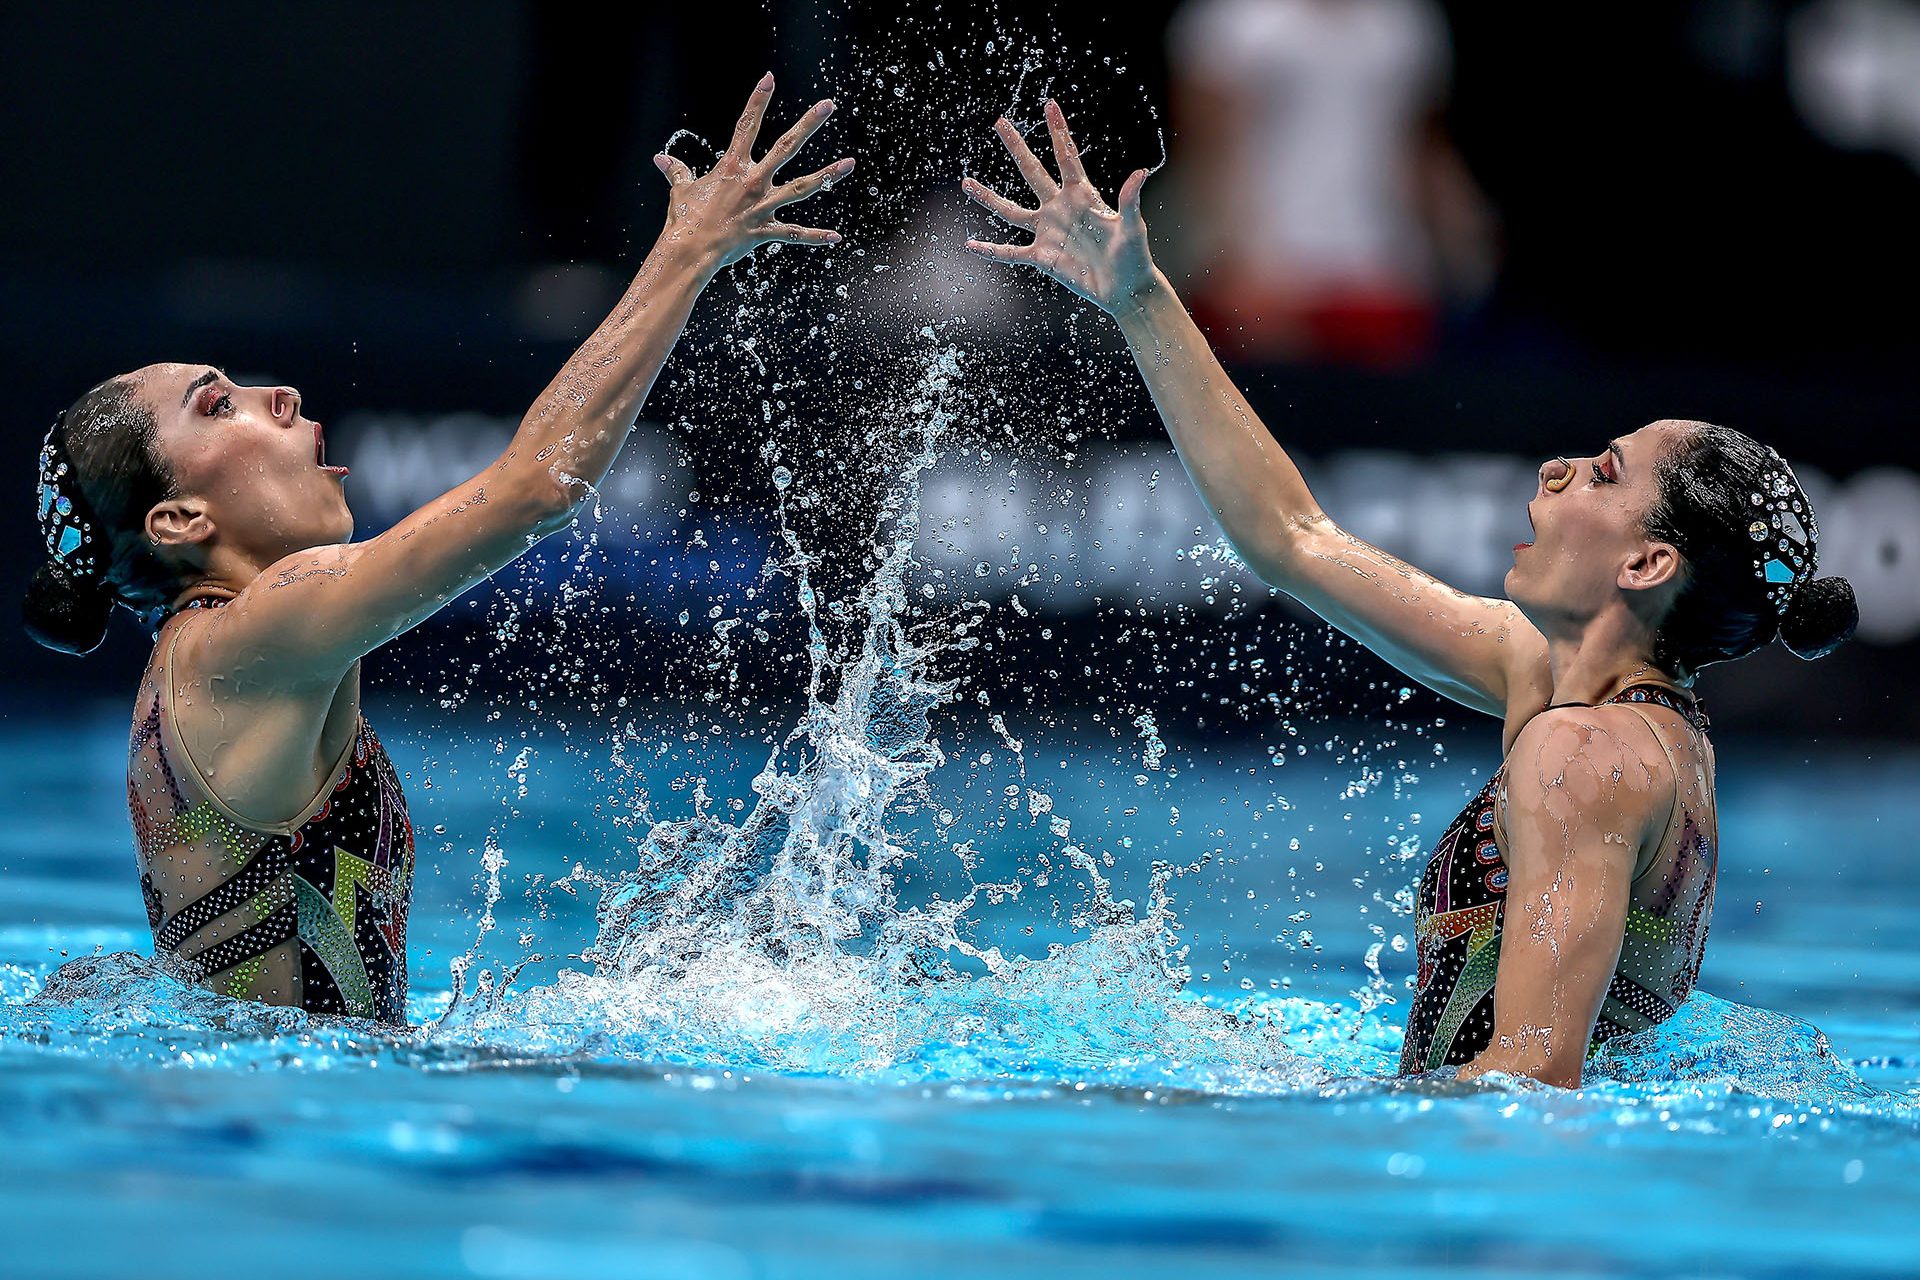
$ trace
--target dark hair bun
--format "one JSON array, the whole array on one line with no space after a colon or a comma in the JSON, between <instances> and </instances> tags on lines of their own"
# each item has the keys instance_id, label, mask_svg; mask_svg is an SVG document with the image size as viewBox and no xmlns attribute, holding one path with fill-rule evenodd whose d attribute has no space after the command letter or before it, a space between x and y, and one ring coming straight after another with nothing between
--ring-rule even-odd
<instances>
[{"instance_id":1,"label":"dark hair bun","mask_svg":"<svg viewBox=\"0 0 1920 1280\"><path fill-rule=\"evenodd\" d=\"M1808 581L1795 593L1780 623L1780 638L1787 648L1798 657L1811 660L1827 655L1853 636L1860 619L1853 588L1845 578L1829 577Z\"/></svg>"},{"instance_id":2,"label":"dark hair bun","mask_svg":"<svg viewBox=\"0 0 1920 1280\"><path fill-rule=\"evenodd\" d=\"M23 602L23 622L28 633L42 646L77 655L84 655L101 645L116 601L111 589L96 581L79 579L56 561L46 561L34 572Z\"/></svg>"}]
</instances>

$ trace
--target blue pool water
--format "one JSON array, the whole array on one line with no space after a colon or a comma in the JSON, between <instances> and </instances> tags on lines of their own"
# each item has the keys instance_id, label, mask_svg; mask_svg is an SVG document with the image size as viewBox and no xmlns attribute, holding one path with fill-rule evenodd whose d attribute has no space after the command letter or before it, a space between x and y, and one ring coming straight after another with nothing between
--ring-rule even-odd
<instances>
[{"instance_id":1,"label":"blue pool water","mask_svg":"<svg viewBox=\"0 0 1920 1280\"><path fill-rule=\"evenodd\" d=\"M935 461L954 356L936 352L904 408L920 446L876 524L874 574L850 600L819 601L785 505L764 599L790 602L806 627L795 710L736 703L621 707L615 671L583 674L586 706L373 704L412 799L420 866L413 909L412 1030L397 1032L237 1004L199 991L150 958L124 808L125 707L0 719L0 767L15 785L0 842L0 1113L7 1188L0 1215L8 1274L90 1277L153 1269L284 1276L701 1277L1412 1275L1913 1275L1920 1186L1920 911L1901 814L1917 793L1915 752L1722 743L1722 881L1701 993L1662 1029L1607 1050L1577 1093L1496 1079L1471 1085L1393 1079L1411 951L1410 888L1422 851L1489 769L1497 727L1419 719L1389 684L1369 718L1332 720L1260 685L1332 657L1320 641L1236 678L1261 714L1238 736L1167 722L1115 682L1078 713L967 696L964 668L987 660L988 607L917 578L918 478ZM702 642L725 672L734 620L720 617ZM553 657L562 678L595 662L584 639Z\"/></svg>"},{"instance_id":2,"label":"blue pool water","mask_svg":"<svg viewBox=\"0 0 1920 1280\"><path fill-rule=\"evenodd\" d=\"M526 893L528 877L563 878L576 863L610 877L636 862L620 799L646 790L658 821L692 812L694 773L722 814L765 762L765 746L714 739L660 753L409 705L374 708L410 782L422 851L413 945L417 1021L444 1007L455 957L476 957L464 983L538 952L501 1000L470 1000L446 1025L397 1035L204 997L136 960L105 959L31 1000L64 959L147 950L121 792L123 709L0 721L0 765L14 782L11 820L0 833L0 1098L8 1192L0 1208L12 1275L101 1275L199 1259L270 1275L728 1276L1408 1274L1912 1275L1920 1185L1920 908L1900 813L1920 776L1914 754L1724 743L1722 887L1700 996L1652 1042L1602 1065L1584 1091L1396 1084L1399 1004L1361 1012L1372 924L1402 933L1407 921L1383 905L1416 864L1374 851L1416 812L1431 831L1469 789L1493 731L1466 732L1415 781L1351 794L1351 771L1298 759L1276 772L1259 741L1166 739L1167 763L1142 787L1140 755L1088 719L1028 727L1017 766L990 724L947 722L930 791L949 807L901 819L927 850L974 830L980 881L1028 868L1019 897L975 906L964 936L1041 958L1053 941L1081 948L1000 980L971 960L939 982L874 982L871 970L809 973L819 956L719 955L715 973L585 979L598 891ZM1087 847L1113 851L1112 894L1146 906L1152 860L1226 851L1168 889L1192 979L1177 993L1137 933L1069 922L1086 880L1058 862L1060 814ZM899 904L932 899L940 858L902 863ZM491 831L506 859L488 932L484 842ZM1397 994L1411 955L1386 945L1375 991ZM1051 812L1005 807L1005 785L1044 786Z\"/></svg>"}]
</instances>

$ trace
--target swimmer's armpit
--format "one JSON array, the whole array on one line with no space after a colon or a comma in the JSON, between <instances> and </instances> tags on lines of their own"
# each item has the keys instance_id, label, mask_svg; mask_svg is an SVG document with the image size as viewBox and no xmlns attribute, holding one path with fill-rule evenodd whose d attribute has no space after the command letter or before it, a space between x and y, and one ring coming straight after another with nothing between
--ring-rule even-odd
<instances>
[{"instance_id":1,"label":"swimmer's armpit","mask_svg":"<svg viewBox=\"0 0 1920 1280\"><path fill-rule=\"evenodd\" d=\"M1534 718L1515 741L1498 807L1509 877L1496 988L1494 1041L1465 1071L1506 1070L1565 1087L1578 1086L1593 1027L1620 956L1634 868L1640 848L1666 816L1669 794L1639 745L1631 711L1619 706L1552 710Z\"/></svg>"}]
</instances>

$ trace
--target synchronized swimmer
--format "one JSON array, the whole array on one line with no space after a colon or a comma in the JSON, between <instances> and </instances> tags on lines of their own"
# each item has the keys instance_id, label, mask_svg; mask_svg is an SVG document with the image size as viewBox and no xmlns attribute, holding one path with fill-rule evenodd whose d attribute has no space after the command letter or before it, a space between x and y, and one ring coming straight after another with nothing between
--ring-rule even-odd
<instances>
[{"instance_id":1,"label":"synchronized swimmer","mask_svg":"<svg viewBox=\"0 0 1920 1280\"><path fill-rule=\"evenodd\" d=\"M993 214L1034 236L1025 246L969 241L980 256L1036 268L1115 317L1187 470L1223 531L1252 570L1416 680L1503 723L1504 763L1434 845L1415 898L1418 971L1400 1067L1404 1075L1453 1066L1464 1076L1499 1070L1576 1086L1592 1044L1666 1019L1691 990L1699 970L1713 897L1717 852L1714 762L1705 712L1690 687L1703 666L1751 654L1778 638L1800 657L1821 657L1851 636L1858 614L1846 580L1816 578L1818 530L1809 500L1780 456L1735 430L1692 421L1657 421L1612 441L1592 456L1548 460L1528 509L1536 540L1516 547L1503 600L1466 595L1345 532L1320 509L1293 462L1239 392L1152 259L1139 201L1147 171L1131 173L1110 209L1088 180L1060 107L1047 103L1057 181L1006 119L995 125L1039 207L1023 207L969 178L962 188ZM1509 900L1523 913L1510 935L1505 927Z\"/></svg>"},{"instance_id":2,"label":"synchronized swimmer","mask_svg":"<svg viewBox=\"0 0 1920 1280\"><path fill-rule=\"evenodd\" d=\"M1536 540L1516 548L1503 600L1463 594L1346 533L1319 508L1293 463L1233 384L1150 255L1137 170L1109 208L1088 180L1059 106L1046 104L1057 180L1006 119L995 125L1039 205L1028 209L968 178L968 195L1034 239L1023 245L969 242L982 257L1036 268L1115 317L1193 481L1228 538L1258 574L1429 687L1504 722L1505 762L1434 846L1417 894L1418 977L1400 1070L1507 1071L1574 1086L1592 1045L1667 1018L1694 986L1712 907L1717 848L1713 753L1693 680L1702 668L1781 641L1802 657L1822 656L1849 637L1858 616L1846 581L1816 578L1818 528L1805 493L1780 455L1734 430L1690 421L1655 421L1585 457L1548 460L1528 508ZM671 186L666 227L617 307L559 372L495 463L376 537L356 544L340 478L293 388L239 386L207 365L154 365L97 385L57 419L40 454L39 514L48 555L28 592L27 627L42 644L82 654L97 646L116 607L154 627L154 651L136 697L129 753L129 801L155 949L188 960L204 985L233 997L402 1024L406 1019L406 927L415 853L402 787L360 708L360 660L565 524L614 460L705 284L761 243L832 244L836 233L777 222L776 213L852 170L851 157L787 184L773 179L834 109L818 102L757 161L753 155L772 77L758 84L722 158L703 176L664 154L655 159Z\"/></svg>"},{"instance_id":3,"label":"synchronized swimmer","mask_svg":"<svg viewBox=\"0 0 1920 1280\"><path fill-rule=\"evenodd\" d=\"M762 243L834 244L838 233L778 222L779 211L852 171L851 157L783 185L774 176L834 111L830 99L815 104L757 162L752 155L774 82L769 74L754 90L726 151L704 176L663 153L655 161L670 185L667 225L618 304L536 400L502 455L487 468L367 541L355 544L340 468L326 465L321 425L303 416L301 395L290 387L242 387L207 365L157 364L97 385L57 419L41 452L39 514L49 556L28 589L27 627L44 645L79 653L97 646L115 606L134 611L157 628L152 656L137 695L129 756L129 803L155 948L193 962L206 986L234 997L395 1023L406 1021L406 928L416 853L405 799L391 763L360 710L360 661L567 523L611 467L705 285Z\"/></svg>"}]
</instances>

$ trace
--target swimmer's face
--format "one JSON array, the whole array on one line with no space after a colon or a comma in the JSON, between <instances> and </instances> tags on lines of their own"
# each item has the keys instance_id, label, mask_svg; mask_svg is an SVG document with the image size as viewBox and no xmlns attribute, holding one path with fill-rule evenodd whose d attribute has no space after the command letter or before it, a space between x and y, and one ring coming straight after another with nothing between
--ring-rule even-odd
<instances>
[{"instance_id":1,"label":"swimmer's face","mask_svg":"<svg viewBox=\"0 0 1920 1280\"><path fill-rule=\"evenodd\" d=\"M184 541L206 544L213 539L265 565L299 550L347 541L354 523L344 495L344 468L325 466L320 426L303 415L300 393L285 386L240 386L210 365L160 363L128 376L155 418L158 452L171 468L180 502L203 517L181 536Z\"/></svg>"},{"instance_id":2,"label":"swimmer's face","mask_svg":"<svg viewBox=\"0 0 1920 1280\"><path fill-rule=\"evenodd\" d=\"M1682 438L1691 424L1665 419L1614 440L1592 456L1548 460L1540 469L1536 494L1527 507L1535 539L1514 549L1514 565L1506 576L1506 593L1541 630L1552 632L1551 622L1576 622L1593 617L1625 591L1656 593L1642 598L1647 616L1657 618L1669 605L1684 568L1675 549L1646 537L1645 519L1659 497L1654 465Z\"/></svg>"}]
</instances>

